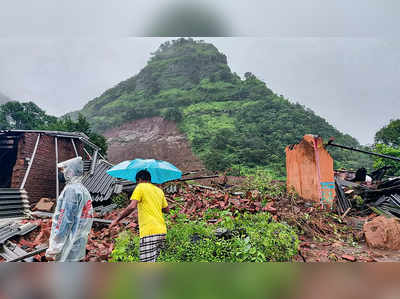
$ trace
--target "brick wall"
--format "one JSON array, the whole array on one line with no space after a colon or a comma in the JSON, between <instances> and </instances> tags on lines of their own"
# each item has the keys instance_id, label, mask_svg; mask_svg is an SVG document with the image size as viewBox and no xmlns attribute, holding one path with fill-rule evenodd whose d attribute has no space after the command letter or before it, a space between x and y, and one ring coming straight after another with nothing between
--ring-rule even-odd
<instances>
[{"instance_id":1,"label":"brick wall","mask_svg":"<svg viewBox=\"0 0 400 299\"><path fill-rule=\"evenodd\" d=\"M40 140L34 160L28 177L25 186L25 188L28 193L30 202L32 205L44 197L51 198L56 198L56 165L55 142L55 137L44 134L42 134ZM31 158L39 133L24 133L18 144L18 149L17 160L14 169L12 180L12 187L16 189L20 187L28 167L28 164L25 158ZM71 139L67 138L58 138L58 148L59 162L73 158L75 154ZM84 157L83 150L83 144L79 141L75 139L75 144L77 148L78 154ZM63 187L64 186L60 186L60 193Z\"/></svg>"}]
</instances>

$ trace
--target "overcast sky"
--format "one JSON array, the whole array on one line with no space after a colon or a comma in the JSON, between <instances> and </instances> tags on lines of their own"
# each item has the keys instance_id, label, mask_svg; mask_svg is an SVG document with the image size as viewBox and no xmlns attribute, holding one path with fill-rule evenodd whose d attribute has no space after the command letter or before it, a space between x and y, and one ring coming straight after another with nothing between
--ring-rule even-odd
<instances>
[{"instance_id":1,"label":"overcast sky","mask_svg":"<svg viewBox=\"0 0 400 299\"><path fill-rule=\"evenodd\" d=\"M201 38L215 44L220 51L227 55L231 70L241 75L248 70L267 83L271 89L292 101L306 105L343 132L351 134L362 143L372 143L375 132L392 118L400 118L400 39L400 1L340 1L284 1L258 1L234 4L225 0L197 2L196 6L177 7L171 0L148 0L146 7L134 1L106 1L98 0L74 1L35 1L19 0L0 4L0 91L13 99L23 101L32 100L52 114L59 115L81 108L85 103L121 81L138 73L145 65L151 53L164 41L172 38L146 38L137 36L162 34L171 36L190 35L186 32L176 32L176 24L170 20L180 19L179 14L191 16L187 24L178 28L185 28L195 35L227 35L235 37L223 38ZM189 27L194 23L201 24L205 19L208 26Z\"/></svg>"}]
</instances>

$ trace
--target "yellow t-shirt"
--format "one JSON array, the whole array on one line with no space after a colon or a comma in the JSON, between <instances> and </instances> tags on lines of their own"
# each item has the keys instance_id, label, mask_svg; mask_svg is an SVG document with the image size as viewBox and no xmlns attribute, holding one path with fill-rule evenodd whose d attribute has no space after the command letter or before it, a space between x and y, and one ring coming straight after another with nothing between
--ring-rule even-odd
<instances>
[{"instance_id":1,"label":"yellow t-shirt","mask_svg":"<svg viewBox=\"0 0 400 299\"><path fill-rule=\"evenodd\" d=\"M166 234L167 230L162 212L162 209L167 207L168 205L164 195L164 192L159 188L155 186L150 183L139 183L136 187L131 197L131 200L138 200L138 214L140 238L142 238L150 235L161 234Z\"/></svg>"}]
</instances>

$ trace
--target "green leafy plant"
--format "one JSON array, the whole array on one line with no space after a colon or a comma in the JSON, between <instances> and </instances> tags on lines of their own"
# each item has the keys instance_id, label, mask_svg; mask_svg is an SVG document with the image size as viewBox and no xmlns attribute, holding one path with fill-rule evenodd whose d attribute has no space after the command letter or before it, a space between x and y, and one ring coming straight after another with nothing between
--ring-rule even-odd
<instances>
[{"instance_id":1,"label":"green leafy plant","mask_svg":"<svg viewBox=\"0 0 400 299\"><path fill-rule=\"evenodd\" d=\"M282 197L285 193L286 188L284 184L277 183L274 179L273 175L270 171L266 170L257 170L256 172L248 176L244 185L246 190L250 191L257 190L260 192L262 197L268 196L270 198L277 198Z\"/></svg>"},{"instance_id":2,"label":"green leafy plant","mask_svg":"<svg viewBox=\"0 0 400 299\"><path fill-rule=\"evenodd\" d=\"M374 168L378 169L379 168L386 166L390 166L393 168L389 169L388 174L397 176L400 175L400 163L396 161L382 158L380 157L375 157ZM400 146L394 145L388 145L381 143L375 145L374 150L376 152L382 154L400 158Z\"/></svg>"},{"instance_id":3,"label":"green leafy plant","mask_svg":"<svg viewBox=\"0 0 400 299\"><path fill-rule=\"evenodd\" d=\"M139 238L135 236L129 231L124 231L117 237L114 248L111 254L110 261L113 262L133 262L138 261L139 253Z\"/></svg>"},{"instance_id":4,"label":"green leafy plant","mask_svg":"<svg viewBox=\"0 0 400 299\"><path fill-rule=\"evenodd\" d=\"M162 262L256 262L279 261L290 261L297 252L299 242L296 234L290 226L280 223L274 222L269 214L264 213L256 214L244 214L233 218L230 213L218 215L224 220L217 225L211 225L202 220L188 222L186 218L177 222L168 222L168 230L165 248L157 261ZM139 244L139 237L124 233L116 241L116 245L109 261L139 261L138 249L132 249L132 245Z\"/></svg>"},{"instance_id":5,"label":"green leafy plant","mask_svg":"<svg viewBox=\"0 0 400 299\"><path fill-rule=\"evenodd\" d=\"M129 196L125 193L121 193L119 194L115 194L111 199L112 203L116 204L118 208L123 208L127 206L129 202Z\"/></svg>"}]
</instances>

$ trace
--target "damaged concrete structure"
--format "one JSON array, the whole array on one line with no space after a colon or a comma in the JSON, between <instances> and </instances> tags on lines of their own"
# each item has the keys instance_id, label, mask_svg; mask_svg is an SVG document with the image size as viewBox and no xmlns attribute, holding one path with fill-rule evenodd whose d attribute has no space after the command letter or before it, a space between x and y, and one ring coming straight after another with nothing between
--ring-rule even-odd
<instances>
[{"instance_id":1,"label":"damaged concrete structure","mask_svg":"<svg viewBox=\"0 0 400 299\"><path fill-rule=\"evenodd\" d=\"M60 192L64 186L59 185L57 163L66 160L79 156L84 159L85 169L88 173L85 177L84 184L97 185L104 182L104 177L107 176L107 182L106 186L102 188L102 194L110 196L113 182L105 172L106 169L104 160L98 160L100 148L90 142L88 137L82 133L61 132L53 131L14 130L0 131L0 200L10 200L10 193L6 190L25 190L23 199L25 203L27 199L31 207L42 198L57 198ZM100 169L105 174L98 174ZM109 168L113 165L105 163ZM20 199L13 196L13 200ZM2 194L7 197L3 199Z\"/></svg>"},{"instance_id":2,"label":"damaged concrete structure","mask_svg":"<svg viewBox=\"0 0 400 299\"><path fill-rule=\"evenodd\" d=\"M293 145L287 146L285 150L286 154L287 184L287 188L293 188L302 198L324 204L332 205L335 195L335 186L333 164L333 159L324 147L322 137L311 135L305 135L300 143Z\"/></svg>"}]
</instances>

